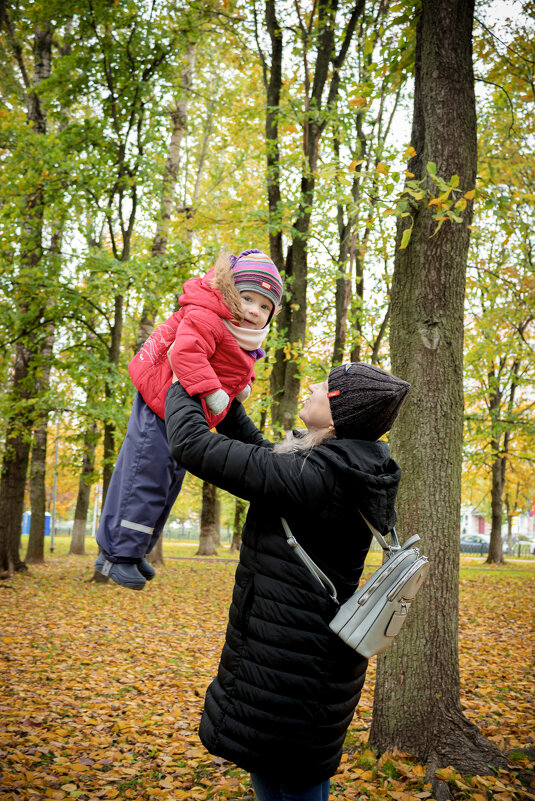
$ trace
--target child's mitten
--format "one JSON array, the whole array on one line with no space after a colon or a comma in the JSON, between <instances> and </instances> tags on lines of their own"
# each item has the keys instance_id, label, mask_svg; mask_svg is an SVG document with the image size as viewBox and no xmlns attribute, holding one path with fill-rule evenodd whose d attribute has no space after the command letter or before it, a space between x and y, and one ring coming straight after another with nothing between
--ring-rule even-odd
<instances>
[{"instance_id":1,"label":"child's mitten","mask_svg":"<svg viewBox=\"0 0 535 801\"><path fill-rule=\"evenodd\" d=\"M247 384L244 388L236 397L237 400L243 403L247 400L251 393L251 386Z\"/></svg>"},{"instance_id":2,"label":"child's mitten","mask_svg":"<svg viewBox=\"0 0 535 801\"><path fill-rule=\"evenodd\" d=\"M224 411L228 405L229 401L229 396L223 389L219 389L205 397L206 404L212 413L217 415Z\"/></svg>"}]
</instances>

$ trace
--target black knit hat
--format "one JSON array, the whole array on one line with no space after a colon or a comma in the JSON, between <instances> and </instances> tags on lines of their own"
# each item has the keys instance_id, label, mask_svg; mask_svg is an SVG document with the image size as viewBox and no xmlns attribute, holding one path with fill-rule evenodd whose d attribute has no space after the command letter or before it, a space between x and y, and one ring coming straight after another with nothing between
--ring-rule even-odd
<instances>
[{"instance_id":1,"label":"black knit hat","mask_svg":"<svg viewBox=\"0 0 535 801\"><path fill-rule=\"evenodd\" d=\"M328 375L328 394L331 412L336 433L340 436L374 441L378 439L391 428L410 389L410 384L390 374L375 366L356 361L333 368Z\"/></svg>"}]
</instances>

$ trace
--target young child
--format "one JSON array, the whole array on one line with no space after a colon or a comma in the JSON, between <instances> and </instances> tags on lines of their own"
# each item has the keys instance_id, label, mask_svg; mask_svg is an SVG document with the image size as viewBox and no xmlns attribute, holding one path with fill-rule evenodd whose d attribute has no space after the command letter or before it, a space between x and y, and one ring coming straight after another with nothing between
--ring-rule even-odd
<instances>
[{"instance_id":1,"label":"young child","mask_svg":"<svg viewBox=\"0 0 535 801\"><path fill-rule=\"evenodd\" d=\"M168 446L164 417L166 395L175 374L190 396L199 395L210 427L215 427L224 417L233 399L245 400L251 392L255 360L266 355L261 347L273 315L277 312L282 296L282 280L273 262L260 250L247 250L237 257L222 255L204 277L186 280L179 301L181 308L154 330L129 365L130 376L138 391L133 406L125 436L108 489L97 533L97 541L101 549L94 568L124 587L140 590L156 573L145 557L155 545L180 490L185 471L172 457Z\"/></svg>"}]
</instances>

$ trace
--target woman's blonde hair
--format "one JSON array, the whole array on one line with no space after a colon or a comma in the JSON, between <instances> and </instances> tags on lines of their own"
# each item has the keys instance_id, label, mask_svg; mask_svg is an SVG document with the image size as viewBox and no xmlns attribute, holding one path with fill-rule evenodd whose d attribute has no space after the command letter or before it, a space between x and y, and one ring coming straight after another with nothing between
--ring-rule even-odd
<instances>
[{"instance_id":1,"label":"woman's blonde hair","mask_svg":"<svg viewBox=\"0 0 535 801\"><path fill-rule=\"evenodd\" d=\"M274 446L274 452L279 454L286 453L308 451L334 436L336 432L333 426L316 430L308 431L302 435L297 436L291 431L288 432L284 440Z\"/></svg>"}]
</instances>

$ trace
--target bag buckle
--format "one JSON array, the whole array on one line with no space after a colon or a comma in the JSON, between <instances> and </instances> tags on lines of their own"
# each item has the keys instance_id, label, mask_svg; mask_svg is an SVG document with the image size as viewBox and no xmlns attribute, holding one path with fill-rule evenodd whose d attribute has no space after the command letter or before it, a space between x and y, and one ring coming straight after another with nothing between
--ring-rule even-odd
<instances>
[{"instance_id":1,"label":"bag buckle","mask_svg":"<svg viewBox=\"0 0 535 801\"><path fill-rule=\"evenodd\" d=\"M287 541L290 546L295 549L298 545L298 543L297 541L293 535L287 537Z\"/></svg>"}]
</instances>

